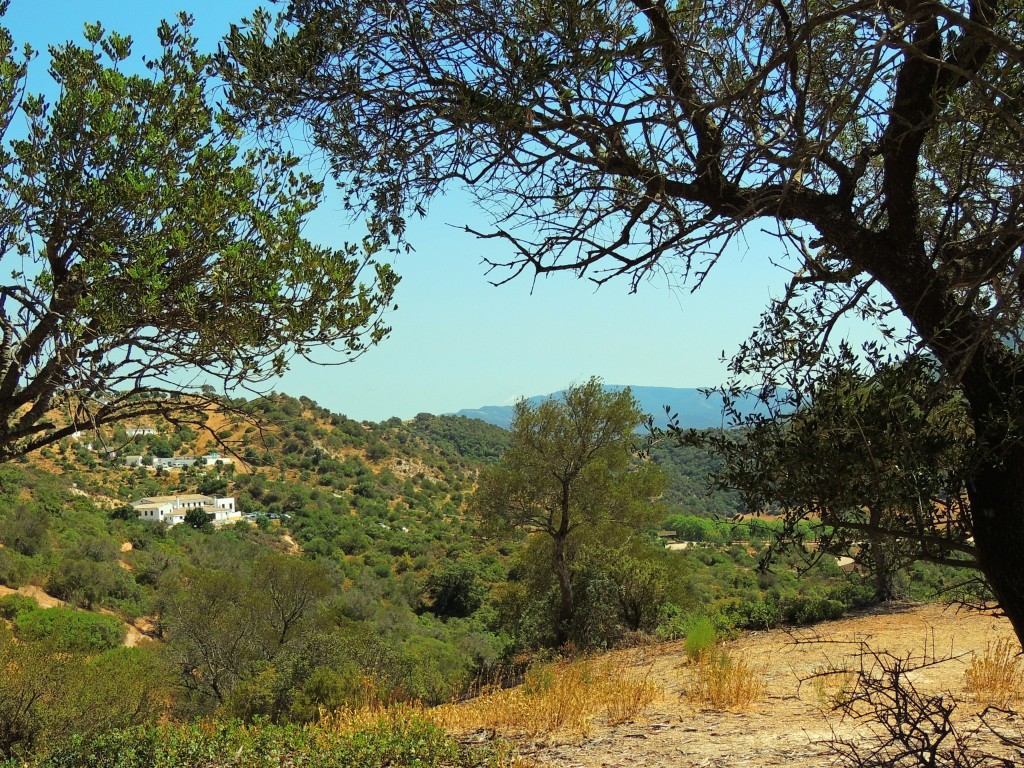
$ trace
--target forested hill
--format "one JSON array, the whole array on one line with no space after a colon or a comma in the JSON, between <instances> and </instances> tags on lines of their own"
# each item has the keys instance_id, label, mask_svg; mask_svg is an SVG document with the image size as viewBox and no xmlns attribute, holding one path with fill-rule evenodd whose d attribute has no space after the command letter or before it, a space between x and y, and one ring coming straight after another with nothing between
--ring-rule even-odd
<instances>
[{"instance_id":1,"label":"forested hill","mask_svg":"<svg viewBox=\"0 0 1024 768\"><path fill-rule=\"evenodd\" d=\"M34 677L2 682L11 691L43 686L30 737L0 738L0 759L72 733L87 734L168 717L183 722L196 717L309 723L326 711L400 701L443 703L463 694L472 684L555 642L551 609L557 588L545 539L482 525L467 509L482 469L508 449L510 433L477 419L421 414L410 421L358 422L320 407L310 399L276 396L232 405L248 419L211 412L206 425L214 434L158 421L121 425L100 437L84 434L0 467L0 657L17 659ZM784 620L807 622L845 609L853 599L831 599L843 585L838 567L798 583L795 569L762 581L749 545L769 532L707 519L737 511L734 497L707 492L707 473L715 461L698 450L665 444L650 450L671 480L664 499L651 505L643 529L614 542L600 528L580 530L580 559L571 573L581 605L569 628L577 648L612 645L638 631L676 638L699 611L714 615L718 626L764 626ZM127 503L147 496L196 494L229 496L253 519L213 528L202 514L174 527L138 519ZM154 458L200 456L229 445L231 463L155 469ZM668 524L708 547L670 551L655 535ZM63 601L64 607L42 608L35 599ZM125 455L144 457L141 464L126 466Z\"/></svg>"},{"instance_id":2,"label":"forested hill","mask_svg":"<svg viewBox=\"0 0 1024 768\"><path fill-rule=\"evenodd\" d=\"M663 427L668 423L669 414L675 415L681 428L702 429L729 426L723 413L723 404L721 396L717 394L706 395L703 389L641 386L631 386L630 390L639 403L643 411L652 417L656 426ZM491 405L473 409L461 409L456 415L478 419L507 429L511 424L514 414L514 405ZM742 398L736 405L740 413L764 413L763 407L753 395ZM528 402L536 404L552 396L557 397L559 392L552 395L540 395L527 398ZM621 391L625 385L605 385L607 391Z\"/></svg>"}]
</instances>

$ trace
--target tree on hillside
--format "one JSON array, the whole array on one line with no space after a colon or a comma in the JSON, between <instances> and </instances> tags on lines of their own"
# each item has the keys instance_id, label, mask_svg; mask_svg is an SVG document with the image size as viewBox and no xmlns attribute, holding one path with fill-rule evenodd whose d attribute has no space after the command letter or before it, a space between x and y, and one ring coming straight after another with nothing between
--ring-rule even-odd
<instances>
[{"instance_id":1,"label":"tree on hillside","mask_svg":"<svg viewBox=\"0 0 1024 768\"><path fill-rule=\"evenodd\" d=\"M978 568L963 491L972 451L963 404L958 395L936 389L934 365L916 356L898 365L880 365L870 377L860 374L848 357L816 382L807 405L784 418L759 420L740 441L731 436L694 435L697 439L710 440L727 461L716 482L740 490L748 509L765 510L778 504L786 518L781 541L799 539L799 523L810 520L819 534L817 554L853 555L874 577L877 600L893 599L897 569L917 560L966 569Z\"/></svg>"},{"instance_id":2,"label":"tree on hillside","mask_svg":"<svg viewBox=\"0 0 1024 768\"><path fill-rule=\"evenodd\" d=\"M579 555L572 545L585 533L620 543L631 535L653 525L661 510L652 502L663 486L663 477L655 465L638 462L633 448L634 432L645 419L629 390L605 392L598 378L591 378L587 383L567 388L562 399L548 399L535 406L522 399L517 403L511 431L511 444L499 463L483 470L471 505L488 526L498 530L512 528L548 538L551 544L551 569L558 583L557 640L564 643L576 610L572 574L573 557Z\"/></svg>"},{"instance_id":3,"label":"tree on hillside","mask_svg":"<svg viewBox=\"0 0 1024 768\"><path fill-rule=\"evenodd\" d=\"M821 352L842 313L903 314L917 343L938 361L943 383L960 388L975 441L975 460L966 482L979 564L1020 637L1024 641L1024 337L1022 102L1024 27L1020 2L955 1L797 3L779 0L693 3L658 0L558 0L439 2L432 0L293 0L278 22L262 13L230 34L221 60L237 107L261 124L301 119L347 185L352 209L369 215L374 236L401 240L407 218L454 184L472 191L496 225L476 234L509 243L508 273L566 271L600 281L624 274L634 286L657 270L699 286L731 240L749 226L772 226L793 263L792 285L765 321L774 360L813 381ZM763 358L761 344L745 362Z\"/></svg>"},{"instance_id":4,"label":"tree on hillside","mask_svg":"<svg viewBox=\"0 0 1024 768\"><path fill-rule=\"evenodd\" d=\"M388 305L396 280L387 266L370 264L368 251L354 245L335 250L315 246L301 237L302 224L321 199L322 185L296 170L297 159L273 149L241 150L239 131L211 101L209 59L198 53L185 16L158 29L162 52L145 64L145 74L132 74L131 39L87 24L84 46L68 43L50 49L50 73L60 91L53 101L24 93L29 56L20 58L8 30L0 28L0 134L8 139L0 154L0 255L5 274L0 287L0 461L11 459L74 433L124 419L157 414L192 414L196 422L213 398L189 384L213 377L230 386L255 386L283 372L294 355L307 357L324 345L349 359L386 334L380 313Z\"/></svg>"}]
</instances>

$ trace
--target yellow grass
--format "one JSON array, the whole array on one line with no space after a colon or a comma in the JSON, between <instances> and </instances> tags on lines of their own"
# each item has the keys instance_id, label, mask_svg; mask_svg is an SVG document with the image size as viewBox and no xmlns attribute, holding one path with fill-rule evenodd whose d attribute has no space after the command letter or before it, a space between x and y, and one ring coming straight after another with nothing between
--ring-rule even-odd
<instances>
[{"instance_id":1,"label":"yellow grass","mask_svg":"<svg viewBox=\"0 0 1024 768\"><path fill-rule=\"evenodd\" d=\"M348 733L373 728L382 724L392 724L408 722L412 720L431 720L428 710L420 705L410 704L397 704L385 706L371 705L355 708L347 708L331 711L322 711L316 725L322 730L333 733Z\"/></svg>"},{"instance_id":2,"label":"yellow grass","mask_svg":"<svg viewBox=\"0 0 1024 768\"><path fill-rule=\"evenodd\" d=\"M1013 702L1024 699L1024 671L1021 666L1021 659L1017 652L1017 645L1008 638L1004 638L993 644L987 644L983 655L975 655L964 675L965 689L980 703L1004 707Z\"/></svg>"},{"instance_id":3,"label":"yellow grass","mask_svg":"<svg viewBox=\"0 0 1024 768\"><path fill-rule=\"evenodd\" d=\"M660 687L652 680L650 664L637 666L637 656L632 654L617 654L601 658L547 663L531 668L523 684L514 688L486 692L471 701L437 707L430 714L440 725L455 731L487 730L508 735L524 735L530 737L552 734L586 736L598 720L611 724L637 719L648 705L661 694Z\"/></svg>"},{"instance_id":4,"label":"yellow grass","mask_svg":"<svg viewBox=\"0 0 1024 768\"><path fill-rule=\"evenodd\" d=\"M765 690L764 679L765 669L755 666L740 658L733 658L727 651L717 648L711 648L702 652L693 664L688 696L705 706L713 709L737 711L747 709L753 703L763 697Z\"/></svg>"}]
</instances>

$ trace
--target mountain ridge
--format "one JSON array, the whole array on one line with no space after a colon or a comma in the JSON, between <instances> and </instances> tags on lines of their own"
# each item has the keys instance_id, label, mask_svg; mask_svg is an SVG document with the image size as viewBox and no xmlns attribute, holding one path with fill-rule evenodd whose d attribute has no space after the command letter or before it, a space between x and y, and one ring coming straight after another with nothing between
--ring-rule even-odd
<instances>
[{"instance_id":1,"label":"mountain ridge","mask_svg":"<svg viewBox=\"0 0 1024 768\"><path fill-rule=\"evenodd\" d=\"M652 418L654 426L663 428L668 425L671 414L675 416L678 424L682 428L702 429L734 426L728 423L720 393L710 388L685 388L604 384L605 391L621 391L628 386L644 412ZM509 430L514 416L515 405L487 405L477 408L459 410L452 415L478 419ZM743 396L735 405L743 416L753 413L768 414L765 406L752 394ZM537 395L525 398L528 403L535 405L549 398L562 396L564 389L547 395Z\"/></svg>"}]
</instances>

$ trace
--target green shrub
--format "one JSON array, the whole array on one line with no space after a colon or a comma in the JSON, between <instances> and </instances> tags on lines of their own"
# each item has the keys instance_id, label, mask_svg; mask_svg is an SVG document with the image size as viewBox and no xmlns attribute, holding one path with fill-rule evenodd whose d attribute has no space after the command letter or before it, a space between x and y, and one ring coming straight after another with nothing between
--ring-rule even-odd
<instances>
[{"instance_id":1,"label":"green shrub","mask_svg":"<svg viewBox=\"0 0 1024 768\"><path fill-rule=\"evenodd\" d=\"M36 761L27 763L28 768L148 768L157 764L165 768L192 768L197 765L242 765L254 768L278 768L283 764L323 768L334 766L392 766L396 768L496 768L507 763L492 747L464 746L440 728L413 715L400 714L373 725L352 730L334 727L313 730L290 726L256 725L247 727L231 721L215 728L200 724L140 727L110 732L89 738L73 738L69 744Z\"/></svg>"},{"instance_id":2,"label":"green shrub","mask_svg":"<svg viewBox=\"0 0 1024 768\"><path fill-rule=\"evenodd\" d=\"M784 619L783 611L781 605L775 600L769 599L759 599L742 603L734 615L734 620L737 627L748 629L769 629L779 625Z\"/></svg>"},{"instance_id":3,"label":"green shrub","mask_svg":"<svg viewBox=\"0 0 1024 768\"><path fill-rule=\"evenodd\" d=\"M478 562L472 559L464 557L447 560L443 566L429 575L424 589L431 600L431 611L439 616L452 617L466 617L478 609L482 603L487 591L486 587L480 579L480 570Z\"/></svg>"},{"instance_id":4,"label":"green shrub","mask_svg":"<svg viewBox=\"0 0 1024 768\"><path fill-rule=\"evenodd\" d=\"M840 601L828 598L814 597L795 597L784 601L783 610L786 619L800 625L814 624L821 621L838 619L843 617L847 609L846 605Z\"/></svg>"},{"instance_id":5,"label":"green shrub","mask_svg":"<svg viewBox=\"0 0 1024 768\"><path fill-rule=\"evenodd\" d=\"M19 613L14 620L15 633L19 640L30 642L46 641L60 651L89 653L105 651L119 646L125 641L126 629L121 621L111 616L64 608L48 608Z\"/></svg>"},{"instance_id":6,"label":"green shrub","mask_svg":"<svg viewBox=\"0 0 1024 768\"><path fill-rule=\"evenodd\" d=\"M0 583L10 587L15 588L28 583L35 570L34 561L29 557L7 548L1 548L0 553Z\"/></svg>"},{"instance_id":7,"label":"green shrub","mask_svg":"<svg viewBox=\"0 0 1024 768\"><path fill-rule=\"evenodd\" d=\"M685 649L689 659L696 659L705 651L713 647L717 639L717 633L710 619L704 616L700 616L691 621L686 633Z\"/></svg>"},{"instance_id":8,"label":"green shrub","mask_svg":"<svg viewBox=\"0 0 1024 768\"><path fill-rule=\"evenodd\" d=\"M22 613L39 609L39 605L35 598L25 595L14 593L0 598L0 616L9 620L13 620Z\"/></svg>"},{"instance_id":9,"label":"green shrub","mask_svg":"<svg viewBox=\"0 0 1024 768\"><path fill-rule=\"evenodd\" d=\"M673 640L685 637L686 633L686 616L680 608L674 603L666 603L662 607L659 617L659 624L654 633L662 640Z\"/></svg>"}]
</instances>

